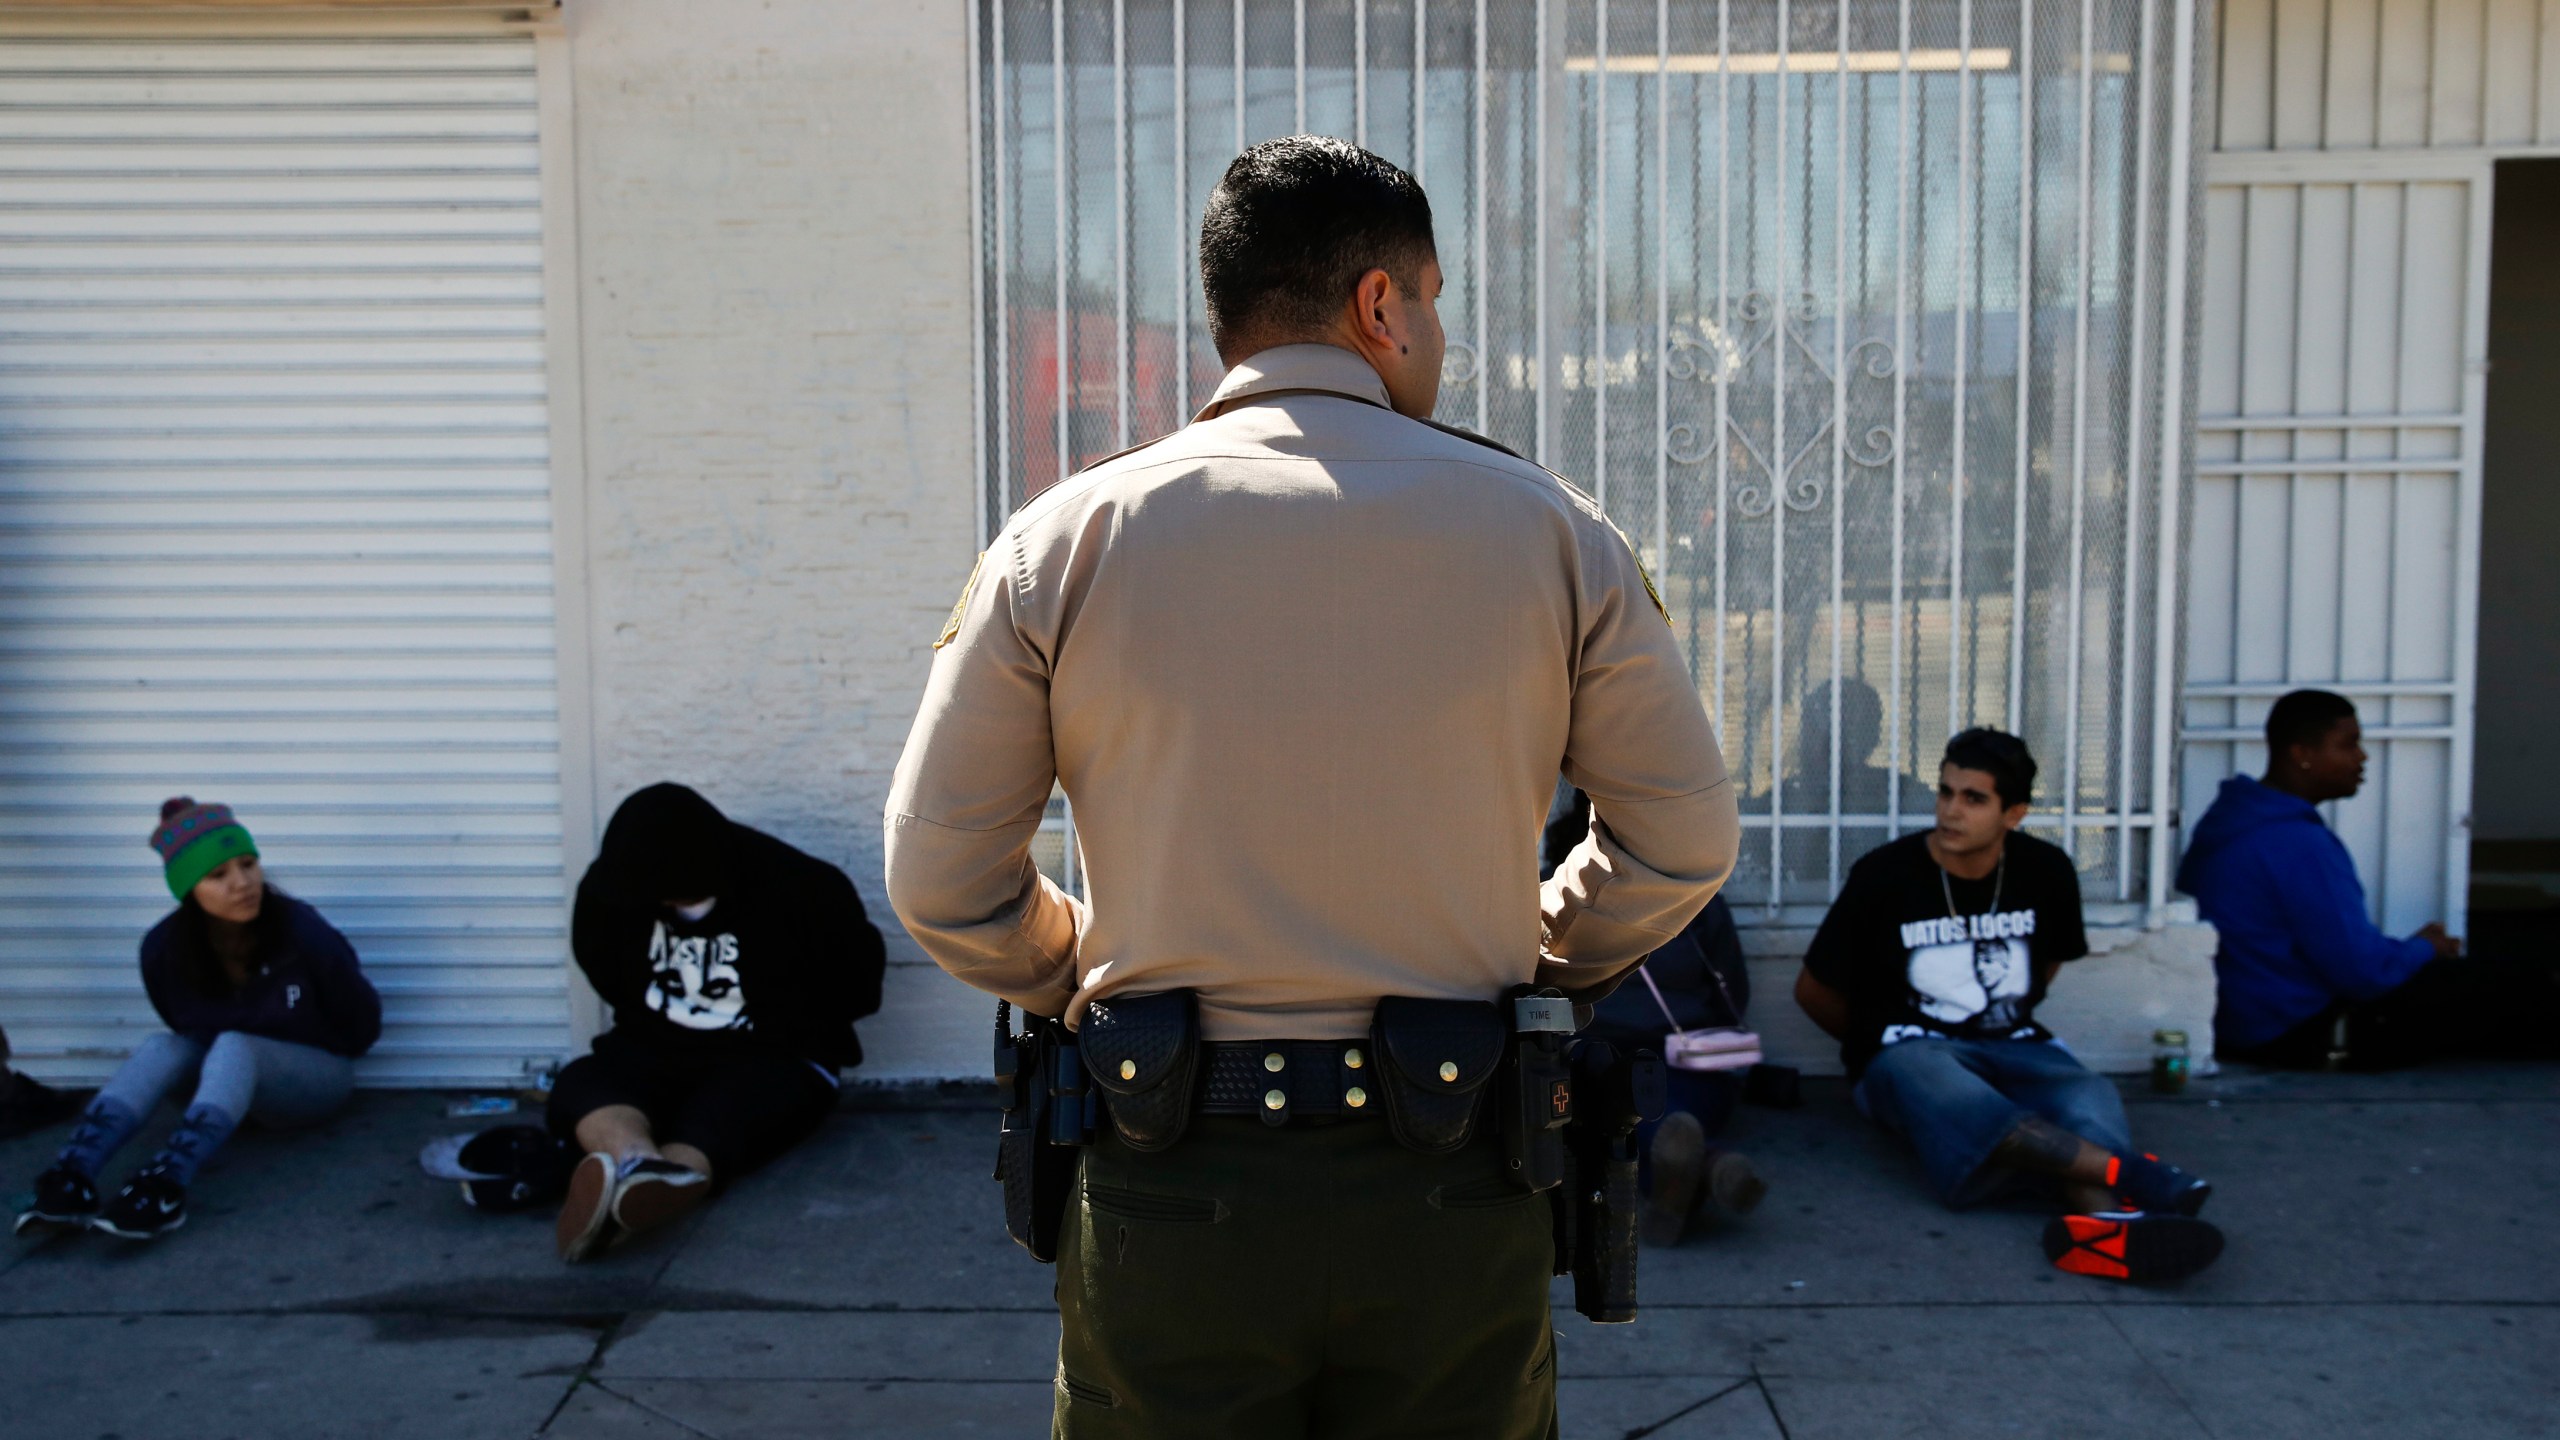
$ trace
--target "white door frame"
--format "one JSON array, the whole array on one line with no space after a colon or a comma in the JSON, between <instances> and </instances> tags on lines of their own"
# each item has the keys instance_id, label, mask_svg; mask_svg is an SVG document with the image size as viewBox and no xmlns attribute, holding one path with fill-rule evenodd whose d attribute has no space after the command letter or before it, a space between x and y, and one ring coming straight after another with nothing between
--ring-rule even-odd
<instances>
[{"instance_id":1,"label":"white door frame","mask_svg":"<svg viewBox=\"0 0 2560 1440\"><path fill-rule=\"evenodd\" d=\"M2268 184L2459 182L2468 185L2466 281L2463 302L2458 450L2454 462L2457 479L2452 670L2449 682L2340 685L2352 695L2441 694L2450 702L2447 825L2443 864L2445 923L2457 933L2465 931L2472 824L2480 556L2490 268L2495 164L2504 152L2484 148L2353 151L2263 151L2210 154L2206 160L2206 188ZM2291 683L2187 685L2188 698L2271 698L2293 687ZM2182 726L2182 738L2217 740L2237 737ZM2198 429L2225 428L2218 417L2198 416ZM2414 417L2374 416L2382 427Z\"/></svg>"}]
</instances>

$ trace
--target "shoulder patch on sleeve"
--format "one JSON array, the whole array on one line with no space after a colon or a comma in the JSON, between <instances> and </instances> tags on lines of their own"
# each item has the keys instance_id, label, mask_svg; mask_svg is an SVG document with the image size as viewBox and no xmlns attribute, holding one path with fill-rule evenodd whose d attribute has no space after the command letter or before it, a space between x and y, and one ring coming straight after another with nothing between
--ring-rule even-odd
<instances>
[{"instance_id":1,"label":"shoulder patch on sleeve","mask_svg":"<svg viewBox=\"0 0 2560 1440\"><path fill-rule=\"evenodd\" d=\"M982 551L975 562L961 593L932 647L936 651L942 649L956 637L962 625L965 611L983 568L985 553Z\"/></svg>"},{"instance_id":2,"label":"shoulder patch on sleeve","mask_svg":"<svg viewBox=\"0 0 2560 1440\"><path fill-rule=\"evenodd\" d=\"M1673 623L1668 613L1666 605L1653 579L1645 566L1639 554L1634 557L1640 577L1657 611L1669 626Z\"/></svg>"},{"instance_id":3,"label":"shoulder patch on sleeve","mask_svg":"<svg viewBox=\"0 0 2560 1440\"><path fill-rule=\"evenodd\" d=\"M1666 605L1642 558L1640 551L1622 529L1604 516L1604 521L1627 548L1629 555L1637 570L1650 600L1667 625L1673 624Z\"/></svg>"}]
</instances>

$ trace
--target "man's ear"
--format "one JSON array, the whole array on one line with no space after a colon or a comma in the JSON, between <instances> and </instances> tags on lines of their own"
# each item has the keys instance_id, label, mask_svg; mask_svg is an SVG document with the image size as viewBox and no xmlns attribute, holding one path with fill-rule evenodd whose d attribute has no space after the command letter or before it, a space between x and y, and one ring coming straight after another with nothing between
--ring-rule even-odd
<instances>
[{"instance_id":1,"label":"man's ear","mask_svg":"<svg viewBox=\"0 0 2560 1440\"><path fill-rule=\"evenodd\" d=\"M2010 831L2017 831L2028 818L2031 806L2025 801L2005 808L2003 815L2004 827Z\"/></svg>"},{"instance_id":2,"label":"man's ear","mask_svg":"<svg viewBox=\"0 0 2560 1440\"><path fill-rule=\"evenodd\" d=\"M1375 269L1363 275L1355 290L1355 324L1363 334L1375 343L1393 343L1386 333L1386 321L1382 308L1394 289L1392 280L1383 269Z\"/></svg>"}]
</instances>

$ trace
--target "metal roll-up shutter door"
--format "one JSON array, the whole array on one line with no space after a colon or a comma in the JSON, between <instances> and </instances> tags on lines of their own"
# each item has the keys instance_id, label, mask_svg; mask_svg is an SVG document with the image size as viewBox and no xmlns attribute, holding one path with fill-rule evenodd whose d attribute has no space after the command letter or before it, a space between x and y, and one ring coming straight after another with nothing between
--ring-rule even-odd
<instances>
[{"instance_id":1,"label":"metal roll-up shutter door","mask_svg":"<svg viewBox=\"0 0 2560 1440\"><path fill-rule=\"evenodd\" d=\"M311 901L351 938L386 1000L387 1031L362 1071L370 1084L484 1083L522 1077L569 1046L534 49L526 38L13 40L0 48L0 684L0 1022L32 1073L95 1080L156 1026L134 964L138 939L171 905L146 840L162 798L179 793L231 803L258 838L275 881Z\"/></svg>"}]
</instances>

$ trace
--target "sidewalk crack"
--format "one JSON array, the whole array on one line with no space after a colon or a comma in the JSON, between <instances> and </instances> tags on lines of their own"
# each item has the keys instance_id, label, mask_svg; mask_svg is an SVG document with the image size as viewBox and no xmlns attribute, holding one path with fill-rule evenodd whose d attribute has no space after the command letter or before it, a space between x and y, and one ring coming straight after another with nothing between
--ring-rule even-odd
<instances>
[{"instance_id":1,"label":"sidewalk crack","mask_svg":"<svg viewBox=\"0 0 2560 1440\"><path fill-rule=\"evenodd\" d=\"M1782 1440L1792 1440L1792 1435L1766 1383L1766 1377L1760 1373L1755 1361L1750 1383L1757 1388L1770 1417Z\"/></svg>"},{"instance_id":2,"label":"sidewalk crack","mask_svg":"<svg viewBox=\"0 0 2560 1440\"><path fill-rule=\"evenodd\" d=\"M1639 1440L1656 1433L1699 1410L1757 1382L1752 1377L1745 1377L1660 1419L1625 1432L1621 1440Z\"/></svg>"},{"instance_id":3,"label":"sidewalk crack","mask_svg":"<svg viewBox=\"0 0 2560 1440\"><path fill-rule=\"evenodd\" d=\"M2144 1368L2160 1382L2208 1440L2218 1440L2217 1433L2165 1371L2160 1368L2145 1350L2118 1321L2114 1312L2118 1307L2112 1304L2101 1304L2097 1308L2109 1325L2143 1364Z\"/></svg>"},{"instance_id":4,"label":"sidewalk crack","mask_svg":"<svg viewBox=\"0 0 2560 1440\"><path fill-rule=\"evenodd\" d=\"M651 1416L674 1426L688 1434L706 1440L720 1440L719 1436L699 1428L674 1415L600 1382L589 1381L593 1388Z\"/></svg>"},{"instance_id":5,"label":"sidewalk crack","mask_svg":"<svg viewBox=\"0 0 2560 1440\"><path fill-rule=\"evenodd\" d=\"M581 1385L596 1383L590 1378L611 1340L625 1321L618 1316L612 1323L600 1328L589 1356L581 1363L570 1377L569 1383L535 1432L536 1437L548 1434Z\"/></svg>"}]
</instances>

